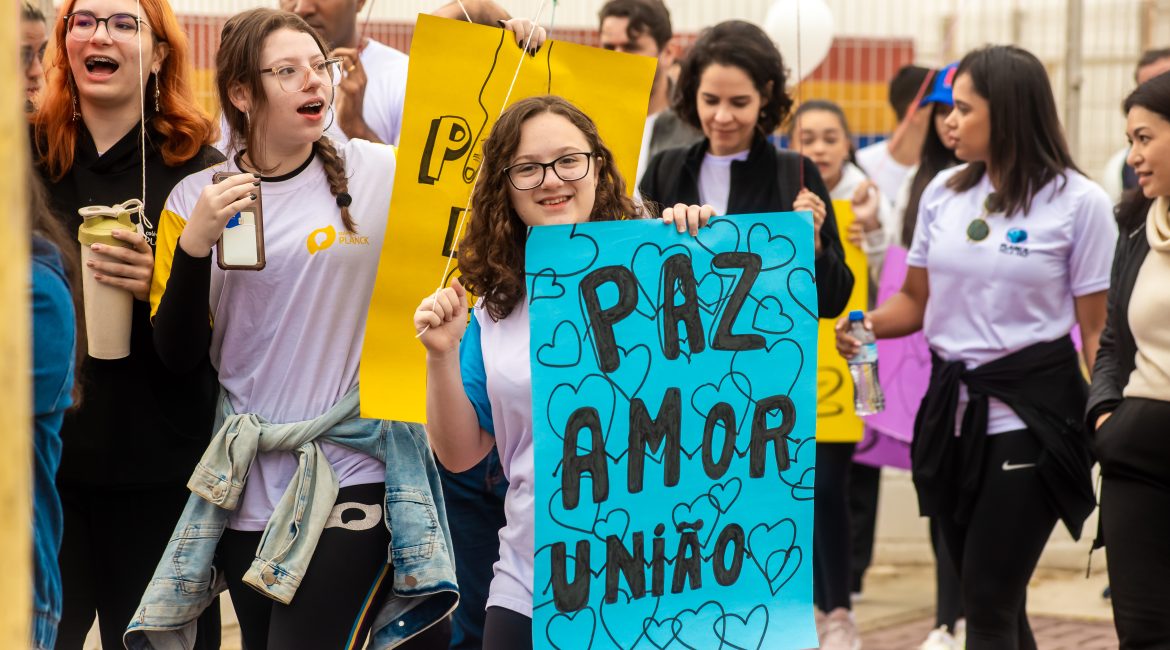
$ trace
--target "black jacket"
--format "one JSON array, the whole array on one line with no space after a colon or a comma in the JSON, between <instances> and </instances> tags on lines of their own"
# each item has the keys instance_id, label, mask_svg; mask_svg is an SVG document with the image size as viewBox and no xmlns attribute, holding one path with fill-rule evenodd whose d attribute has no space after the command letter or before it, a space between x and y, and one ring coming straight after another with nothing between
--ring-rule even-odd
<instances>
[{"instance_id":1,"label":"black jacket","mask_svg":"<svg viewBox=\"0 0 1170 650\"><path fill-rule=\"evenodd\" d=\"M844 251L840 240L830 195L815 165L809 160L796 153L778 150L761 136L757 136L746 160L732 162L731 181L727 214L744 214L791 211L795 199L800 190L800 176L802 163L805 186L824 201L827 215L820 231L822 250L815 262L815 278L818 296L818 313L821 318L836 318L844 310L853 287L854 279L844 260ZM669 149L658 154L649 161L639 188L643 198L665 206L681 203L691 205L700 203L699 190L700 167L710 144L704 139L688 147Z\"/></svg>"},{"instance_id":2,"label":"black jacket","mask_svg":"<svg viewBox=\"0 0 1170 650\"><path fill-rule=\"evenodd\" d=\"M1036 470L1047 490L1048 498L1074 538L1080 537L1083 522L1095 507L1090 471L1093 463L1089 436L1081 421L1087 392L1072 339L1067 335L1058 340L1035 344L968 371L962 361L945 362L933 353L930 383L916 417L911 451L912 473L922 514L928 516L950 516L960 523L967 523L979 491L987 436L989 397L1003 401L1022 419L1043 448ZM969 396L958 439L953 435L961 383L967 385Z\"/></svg>"},{"instance_id":3,"label":"black jacket","mask_svg":"<svg viewBox=\"0 0 1170 650\"><path fill-rule=\"evenodd\" d=\"M1086 412L1086 418L1089 431L1095 431L1097 418L1102 414L1114 411L1123 399L1123 391L1135 367L1136 345L1128 320L1128 312L1130 300L1139 271L1150 249L1146 233L1146 223L1143 217L1139 226L1127 232L1123 229L1119 236L1113 263L1107 301L1107 320L1100 338L1100 346L1095 360Z\"/></svg>"},{"instance_id":4,"label":"black jacket","mask_svg":"<svg viewBox=\"0 0 1170 650\"><path fill-rule=\"evenodd\" d=\"M215 372L206 357L192 373L176 374L165 369L154 349L149 303L135 300L133 306L130 357L116 360L86 359L77 378L82 387L82 406L67 413L62 428L63 454L58 476L59 483L81 487L134 488L163 485L184 486L211 436L211 428L218 388ZM76 210L88 205L111 205L142 196L142 164L140 130L136 127L100 156L92 138L82 125L76 144L74 162L63 178L54 182L43 168L39 169L48 191L51 209L73 234L83 221ZM148 126L146 137L146 165L145 230L152 249L159 218L171 189L186 176L223 160L222 155L207 145L191 159L174 167L164 163L160 148L164 137Z\"/></svg>"}]
</instances>

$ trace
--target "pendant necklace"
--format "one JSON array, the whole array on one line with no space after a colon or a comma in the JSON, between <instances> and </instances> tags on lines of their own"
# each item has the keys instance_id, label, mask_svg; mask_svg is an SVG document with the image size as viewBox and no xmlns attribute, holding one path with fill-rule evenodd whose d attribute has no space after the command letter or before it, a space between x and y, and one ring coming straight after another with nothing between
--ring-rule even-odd
<instances>
[{"instance_id":1,"label":"pendant necklace","mask_svg":"<svg viewBox=\"0 0 1170 650\"><path fill-rule=\"evenodd\" d=\"M982 213L970 222L966 230L966 234L969 242L976 243L981 242L989 236L990 232L990 227L986 219L992 211L992 206L996 201L996 197L995 193L991 193L985 199Z\"/></svg>"}]
</instances>

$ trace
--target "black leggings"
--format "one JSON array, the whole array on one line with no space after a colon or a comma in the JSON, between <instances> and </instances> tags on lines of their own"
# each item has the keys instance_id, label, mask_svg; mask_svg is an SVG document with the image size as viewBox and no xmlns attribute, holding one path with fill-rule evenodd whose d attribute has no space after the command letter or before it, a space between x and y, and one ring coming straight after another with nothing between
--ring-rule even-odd
<instances>
[{"instance_id":1,"label":"black leggings","mask_svg":"<svg viewBox=\"0 0 1170 650\"><path fill-rule=\"evenodd\" d=\"M970 519L964 526L949 517L938 518L944 541L957 564L964 609L967 616L967 650L1033 650L1037 647L1028 622L1025 609L1027 585L1047 541L1058 519L1035 467L1042 450L1032 432L1021 430L988 436L980 487Z\"/></svg>"},{"instance_id":2,"label":"black leggings","mask_svg":"<svg viewBox=\"0 0 1170 650\"><path fill-rule=\"evenodd\" d=\"M820 610L826 613L841 607L850 609L851 555L851 539L849 501L849 479L855 443L825 443L817 442L816 457L813 546L814 601Z\"/></svg>"},{"instance_id":3,"label":"black leggings","mask_svg":"<svg viewBox=\"0 0 1170 650\"><path fill-rule=\"evenodd\" d=\"M383 518L384 485L380 483L344 487L339 490L334 513L338 514L344 526L328 526L323 530L309 565L290 605L275 602L241 581L253 560L263 532L225 530L217 550L217 564L224 573L239 622L245 650L306 650L363 648L381 603L393 583L391 569L387 562L387 550L390 540ZM398 647L417 650L447 648L450 627L445 620Z\"/></svg>"},{"instance_id":4,"label":"black leggings","mask_svg":"<svg viewBox=\"0 0 1170 650\"><path fill-rule=\"evenodd\" d=\"M1170 402L1127 397L1097 433L1097 451L1102 466L1101 515L1106 548L1114 619L1122 650L1164 649L1170 646L1170 496L1170 439L1164 427L1170 416Z\"/></svg>"},{"instance_id":5,"label":"black leggings","mask_svg":"<svg viewBox=\"0 0 1170 650\"><path fill-rule=\"evenodd\" d=\"M529 650L533 649L532 638L532 619L521 614L508 609L496 606L489 606L486 611L483 645L481 650Z\"/></svg>"},{"instance_id":6,"label":"black leggings","mask_svg":"<svg viewBox=\"0 0 1170 650\"><path fill-rule=\"evenodd\" d=\"M191 492L181 485L116 490L60 484L58 488L62 500L64 519L64 533L59 559L62 576L63 608L56 646L59 650L81 650L96 614L103 648L123 648L123 633L133 617ZM220 614L217 599L198 621L195 650L214 650L220 647Z\"/></svg>"},{"instance_id":7,"label":"black leggings","mask_svg":"<svg viewBox=\"0 0 1170 650\"><path fill-rule=\"evenodd\" d=\"M860 594L863 590L864 576L872 561L876 530L877 513L880 496L881 468L855 462L850 466L849 487L849 502L851 541L851 571L850 590Z\"/></svg>"},{"instance_id":8,"label":"black leggings","mask_svg":"<svg viewBox=\"0 0 1170 650\"><path fill-rule=\"evenodd\" d=\"M930 529L930 539L935 558L936 568L936 627L945 627L954 634L957 619L964 618L961 590L956 565L942 536L941 527L938 518L931 518L929 523Z\"/></svg>"}]
</instances>

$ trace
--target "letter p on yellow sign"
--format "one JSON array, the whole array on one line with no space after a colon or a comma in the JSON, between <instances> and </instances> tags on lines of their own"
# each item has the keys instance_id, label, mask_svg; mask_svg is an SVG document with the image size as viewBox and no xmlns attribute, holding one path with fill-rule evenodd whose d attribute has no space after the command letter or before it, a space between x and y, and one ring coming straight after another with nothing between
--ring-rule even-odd
<instances>
[{"instance_id":1,"label":"letter p on yellow sign","mask_svg":"<svg viewBox=\"0 0 1170 650\"><path fill-rule=\"evenodd\" d=\"M535 57L525 56L508 31L420 14L412 40L404 116L386 238L370 307L360 368L361 410L364 417L416 422L425 421L425 350L416 339L411 319L419 302L458 272L444 273L457 242L458 218L466 206L482 160L482 145L504 105L532 96L554 93L574 103L595 121L632 193L656 59L557 41L547 41Z\"/></svg>"}]
</instances>

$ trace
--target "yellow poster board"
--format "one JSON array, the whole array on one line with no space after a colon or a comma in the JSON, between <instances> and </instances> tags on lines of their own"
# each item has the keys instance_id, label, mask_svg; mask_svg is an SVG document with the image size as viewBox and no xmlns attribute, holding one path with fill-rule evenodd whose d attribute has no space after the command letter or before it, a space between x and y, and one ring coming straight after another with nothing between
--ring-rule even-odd
<instances>
[{"instance_id":1,"label":"yellow poster board","mask_svg":"<svg viewBox=\"0 0 1170 650\"><path fill-rule=\"evenodd\" d=\"M836 350L834 329L837 319L821 319L818 334L818 379L817 424L816 438L818 442L857 442L863 438L863 421L855 412L853 402L853 388L847 362ZM850 200L834 200L833 206L845 254L845 260L854 277L854 286L846 307L846 312L854 310L866 310L869 287L869 280L866 255L861 249L847 240L848 229L855 219Z\"/></svg>"},{"instance_id":2,"label":"yellow poster board","mask_svg":"<svg viewBox=\"0 0 1170 650\"><path fill-rule=\"evenodd\" d=\"M420 14L412 40L403 122L387 232L369 312L360 368L361 414L365 417L416 422L425 422L425 349L416 339L411 317L421 301L458 273L454 264L444 273L458 238L456 231L482 161L482 145L504 105L542 94L557 94L574 103L594 120L632 192L656 60L563 42L547 41L535 57L523 54L511 32Z\"/></svg>"}]
</instances>

